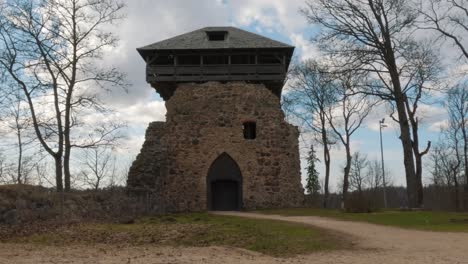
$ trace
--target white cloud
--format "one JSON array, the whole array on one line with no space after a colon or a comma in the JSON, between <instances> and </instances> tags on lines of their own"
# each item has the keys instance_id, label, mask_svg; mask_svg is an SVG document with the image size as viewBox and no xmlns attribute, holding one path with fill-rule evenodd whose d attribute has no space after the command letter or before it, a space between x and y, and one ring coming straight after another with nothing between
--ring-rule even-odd
<instances>
[{"instance_id":1,"label":"white cloud","mask_svg":"<svg viewBox=\"0 0 468 264\"><path fill-rule=\"evenodd\" d=\"M262 28L271 29L282 34L287 35L292 32L300 32L307 24L304 18L299 13L299 8L305 5L303 0L290 0L286 1L282 0L231 0L228 5L232 13L233 21L240 26L250 26L254 24L259 24Z\"/></svg>"},{"instance_id":2,"label":"white cloud","mask_svg":"<svg viewBox=\"0 0 468 264\"><path fill-rule=\"evenodd\" d=\"M312 59L320 57L320 53L316 46L311 43L303 34L297 33L290 33L290 38L295 46L296 46L299 52L301 60Z\"/></svg>"},{"instance_id":3,"label":"white cloud","mask_svg":"<svg viewBox=\"0 0 468 264\"><path fill-rule=\"evenodd\" d=\"M386 126L383 132L388 131L395 130L398 128L398 124L390 117L389 113L390 111L387 104L386 103L382 103L380 104L379 104L373 109L365 120L363 126L372 131L379 131L380 129L380 125L379 121L383 120L381 119L385 119L384 125Z\"/></svg>"},{"instance_id":4,"label":"white cloud","mask_svg":"<svg viewBox=\"0 0 468 264\"><path fill-rule=\"evenodd\" d=\"M436 132L440 132L442 128L443 129L448 128L449 124L448 120L443 120L441 121L435 122L431 124L428 128L429 131Z\"/></svg>"},{"instance_id":5,"label":"white cloud","mask_svg":"<svg viewBox=\"0 0 468 264\"><path fill-rule=\"evenodd\" d=\"M164 102L160 101L148 101L148 102L131 105L128 107L119 110L114 117L116 119L125 121L131 125L136 126L145 126L149 123L155 121L165 121L165 115L166 111L165 107Z\"/></svg>"},{"instance_id":6,"label":"white cloud","mask_svg":"<svg viewBox=\"0 0 468 264\"><path fill-rule=\"evenodd\" d=\"M447 119L447 112L445 108L437 105L420 104L418 111L418 115L420 118L421 122L424 126L428 126L430 127Z\"/></svg>"}]
</instances>

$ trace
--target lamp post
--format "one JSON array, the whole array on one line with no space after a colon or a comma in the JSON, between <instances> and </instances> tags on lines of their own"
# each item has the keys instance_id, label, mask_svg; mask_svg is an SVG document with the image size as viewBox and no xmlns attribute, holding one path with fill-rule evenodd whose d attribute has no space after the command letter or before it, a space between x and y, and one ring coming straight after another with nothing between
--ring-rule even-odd
<instances>
[{"instance_id":1,"label":"lamp post","mask_svg":"<svg viewBox=\"0 0 468 264\"><path fill-rule=\"evenodd\" d=\"M387 208L387 204L386 189L385 171L384 162L383 149L382 132L382 128L388 127L386 126L388 125L384 124L385 118L383 118L383 119L379 121L380 134L380 138L381 156L382 171L383 181L383 188L384 204L384 208Z\"/></svg>"}]
</instances>

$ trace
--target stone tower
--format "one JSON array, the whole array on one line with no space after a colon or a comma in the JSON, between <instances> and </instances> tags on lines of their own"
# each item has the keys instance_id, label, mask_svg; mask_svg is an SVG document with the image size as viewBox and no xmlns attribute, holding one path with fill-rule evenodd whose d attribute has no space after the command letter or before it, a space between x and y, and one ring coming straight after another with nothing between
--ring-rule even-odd
<instances>
[{"instance_id":1,"label":"stone tower","mask_svg":"<svg viewBox=\"0 0 468 264\"><path fill-rule=\"evenodd\" d=\"M281 92L294 47L233 27L208 27L137 49L147 63L146 78L166 102L167 113L165 122L154 122L149 125L146 134L146 140L129 173L128 186L130 192L150 200L153 211L172 212L218 210L233 210L300 206L303 200L303 189L301 184L298 145L298 129L285 121L280 105Z\"/></svg>"}]
</instances>

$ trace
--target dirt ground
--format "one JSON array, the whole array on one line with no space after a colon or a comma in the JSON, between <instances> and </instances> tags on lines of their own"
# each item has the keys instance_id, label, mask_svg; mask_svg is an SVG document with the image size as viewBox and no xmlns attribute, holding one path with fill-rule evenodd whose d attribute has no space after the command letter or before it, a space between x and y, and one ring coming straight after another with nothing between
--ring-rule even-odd
<instances>
[{"instance_id":1,"label":"dirt ground","mask_svg":"<svg viewBox=\"0 0 468 264\"><path fill-rule=\"evenodd\" d=\"M410 263L439 264L448 263L452 264L463 263L468 263L468 233L445 233L407 230L365 223L347 222L318 217L286 217L248 213L222 213L225 214L248 217L282 220L303 223L330 229L351 235L357 241L357 250L324 252L292 258L276 258L245 250L234 248L218 247L196 248L144 247L127 247L123 248L107 246L81 246L43 247L31 245L9 244L0 244L0 263L146 263L211 263L215 264L246 263L264 264L275 263L355 263L371 264L390 263L401 264Z\"/></svg>"}]
</instances>

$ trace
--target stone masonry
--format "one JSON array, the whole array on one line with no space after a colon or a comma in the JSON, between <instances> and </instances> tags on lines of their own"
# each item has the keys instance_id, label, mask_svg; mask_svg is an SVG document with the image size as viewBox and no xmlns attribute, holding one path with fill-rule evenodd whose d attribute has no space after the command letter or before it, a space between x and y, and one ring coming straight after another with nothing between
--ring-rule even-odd
<instances>
[{"instance_id":1,"label":"stone masonry","mask_svg":"<svg viewBox=\"0 0 468 264\"><path fill-rule=\"evenodd\" d=\"M146 134L146 140L129 173L128 182L129 191L135 193L151 197L152 209L159 212L207 211L207 174L214 160L225 152L237 163L242 175L242 209L293 207L301 206L303 199L303 190L300 177L300 166L298 146L298 129L285 121L279 98L261 84L249 84L242 82L208 82L203 84L189 83L178 83L174 94L166 103L167 113L165 122L154 122L149 125ZM247 121L256 121L256 139L250 140L244 139L243 123Z\"/></svg>"}]
</instances>

